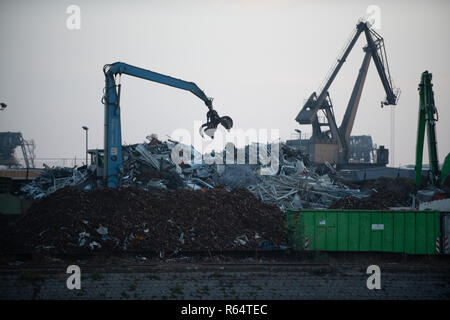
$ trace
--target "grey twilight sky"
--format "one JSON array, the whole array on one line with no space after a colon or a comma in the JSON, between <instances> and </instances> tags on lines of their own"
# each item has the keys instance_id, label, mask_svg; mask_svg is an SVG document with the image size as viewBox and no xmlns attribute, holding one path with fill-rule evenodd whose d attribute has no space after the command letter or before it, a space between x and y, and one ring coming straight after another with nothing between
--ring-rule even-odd
<instances>
[{"instance_id":1,"label":"grey twilight sky","mask_svg":"<svg viewBox=\"0 0 450 320\"><path fill-rule=\"evenodd\" d=\"M0 5L0 101L8 104L6 111L0 111L0 131L21 131L26 139L35 139L37 157L84 157L85 138L82 125L89 126L90 148L103 148L103 106L100 102L104 85L103 64L119 61L194 82L214 99L214 106L221 115L231 115L236 127L262 129L278 128L282 139L289 139L299 125L294 120L304 100L319 86L359 19L364 16L369 5L377 5L381 11L381 29L377 31L384 37L392 78L403 93L395 110L395 166L414 163L418 106L418 86L421 72L428 70L433 73L435 98L440 120L437 125L439 161L450 151L450 122L449 1L292 1L282 0L136 1L51 1L47 0L35 1L1 0ZM185 128L198 135L193 121L205 120L206 106L190 93L139 79L122 76L122 136L125 143L143 142L148 134L156 133L161 139L178 128ZM368 74L352 134L370 134L378 145L390 146L390 108L380 108L380 101L386 96L372 61ZM340 123L363 57L364 36L360 38L330 90L338 124ZM67 7L73 4L81 8L81 30L67 30Z\"/></svg>"}]
</instances>

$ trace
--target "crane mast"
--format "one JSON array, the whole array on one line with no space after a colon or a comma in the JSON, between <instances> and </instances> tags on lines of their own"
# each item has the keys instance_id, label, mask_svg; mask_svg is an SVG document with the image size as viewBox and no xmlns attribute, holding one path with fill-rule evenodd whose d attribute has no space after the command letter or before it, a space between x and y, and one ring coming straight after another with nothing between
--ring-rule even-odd
<instances>
[{"instance_id":1,"label":"crane mast","mask_svg":"<svg viewBox=\"0 0 450 320\"><path fill-rule=\"evenodd\" d=\"M434 95L431 82L432 78L432 74L426 71L421 74L421 80L418 87L420 100L419 108L418 125L416 151L416 164L415 168L416 178L416 184L419 188L421 184L422 174L422 167L423 151L425 131L427 132L428 142L428 149L430 169L429 174L429 179L432 185L439 186L440 184L440 174L437 148L436 131L435 129L438 116L434 101Z\"/></svg>"},{"instance_id":2,"label":"crane mast","mask_svg":"<svg viewBox=\"0 0 450 320\"><path fill-rule=\"evenodd\" d=\"M382 84L387 96L381 105L396 105L399 95L399 90L395 89L390 75L389 68L385 51L383 38L371 28L369 22L359 22L344 47L341 53L322 84L317 91L312 93L295 119L301 125L308 124L312 125L312 136L310 140L313 145L313 151L316 162L334 162L343 164L348 163L350 148L350 137L371 58L374 62ZM333 110L333 105L328 91L355 44L362 33L364 33L367 44L363 49L365 52L364 58L352 91L341 125L337 126ZM327 122L319 121L318 110L323 113ZM322 130L322 127L327 127L329 130Z\"/></svg>"}]
</instances>

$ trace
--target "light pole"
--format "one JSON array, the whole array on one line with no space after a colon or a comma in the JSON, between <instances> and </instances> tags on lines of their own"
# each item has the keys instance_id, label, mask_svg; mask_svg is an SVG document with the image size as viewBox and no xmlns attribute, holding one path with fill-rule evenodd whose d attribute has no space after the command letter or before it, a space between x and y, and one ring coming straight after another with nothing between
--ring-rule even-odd
<instances>
[{"instance_id":1,"label":"light pole","mask_svg":"<svg viewBox=\"0 0 450 320\"><path fill-rule=\"evenodd\" d=\"M87 126L83 126L82 129L85 130L86 134L86 166L88 166L88 132L89 128Z\"/></svg>"}]
</instances>

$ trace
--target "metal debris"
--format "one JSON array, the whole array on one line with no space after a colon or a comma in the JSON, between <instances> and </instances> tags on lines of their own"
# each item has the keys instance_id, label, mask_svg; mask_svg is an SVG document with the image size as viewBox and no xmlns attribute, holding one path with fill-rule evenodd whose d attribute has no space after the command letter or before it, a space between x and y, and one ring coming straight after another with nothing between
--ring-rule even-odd
<instances>
[{"instance_id":1,"label":"metal debris","mask_svg":"<svg viewBox=\"0 0 450 320\"><path fill-rule=\"evenodd\" d=\"M301 206L308 208L327 208L335 200L348 196L352 196L358 198L362 198L369 195L362 193L358 190L353 190L343 185L339 184L333 182L328 175L320 176L312 171L306 172L303 166L295 166L296 170L290 175L283 174L271 176L261 176L262 182L247 188L264 202L271 204L278 205L281 209L294 208Z\"/></svg>"},{"instance_id":2,"label":"metal debris","mask_svg":"<svg viewBox=\"0 0 450 320\"><path fill-rule=\"evenodd\" d=\"M107 235L108 233L108 228L104 227L105 226L99 225L101 226L97 229L96 230L98 234L103 235Z\"/></svg>"},{"instance_id":3,"label":"metal debris","mask_svg":"<svg viewBox=\"0 0 450 320\"><path fill-rule=\"evenodd\" d=\"M271 149L264 144L252 144L240 149L234 148L234 162L231 153L233 147L228 146L221 155L226 159L230 160L234 163L220 164L205 164L205 157L198 163L174 163L171 159L172 149L180 143L172 140L164 141L159 141L156 135L147 136L148 142L132 145L123 146L123 163L124 169L121 179L121 186L131 186L150 191L185 189L196 190L204 190L223 187L229 190L240 188L246 188L262 201L272 205L276 205L282 209L291 208L328 208L334 201L347 197L363 198L368 196L368 192L361 192L357 189L351 189L334 181L336 171L334 167L328 163L319 168L312 165L309 159L309 155L300 149L284 144L279 145L279 166L273 169L272 175L261 175L261 170L264 166L259 157L259 151L271 153ZM42 198L66 186L73 186L86 191L93 189L98 181L94 175L97 170L91 165L88 170L71 168L47 168L46 173L22 188L22 192L28 197L36 199ZM238 155L244 155L245 164L237 164ZM190 145L192 155L196 157L202 156Z\"/></svg>"}]
</instances>

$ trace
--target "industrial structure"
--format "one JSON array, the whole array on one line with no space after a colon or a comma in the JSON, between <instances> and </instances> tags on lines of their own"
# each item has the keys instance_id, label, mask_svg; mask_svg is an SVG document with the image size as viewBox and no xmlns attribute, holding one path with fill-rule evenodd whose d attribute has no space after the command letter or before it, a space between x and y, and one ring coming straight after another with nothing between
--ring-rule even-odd
<instances>
[{"instance_id":1,"label":"industrial structure","mask_svg":"<svg viewBox=\"0 0 450 320\"><path fill-rule=\"evenodd\" d=\"M374 150L371 137L361 136L352 137L351 134L371 58L374 62L387 98L382 102L381 106L390 105L396 105L400 91L395 88L390 73L383 38L371 28L370 23L360 21L355 29L335 63L319 89L311 94L295 119L301 125L312 125L312 135L310 139L303 139L289 140L288 144L300 146L307 150L315 163L327 163L335 164L340 168L348 167L353 162L366 165L385 166L388 161L388 150L383 147L378 148L375 155L371 155ZM362 33L364 33L368 44L363 48L365 55L349 100L342 123L338 128L336 121L331 98L328 91L342 66Z\"/></svg>"},{"instance_id":2,"label":"industrial structure","mask_svg":"<svg viewBox=\"0 0 450 320\"><path fill-rule=\"evenodd\" d=\"M35 161L35 145L34 140L25 140L23 137L21 132L0 132L0 165L10 167L19 167L20 163L14 154L16 148L20 147L22 151L24 162L26 168L34 168L35 166L34 159Z\"/></svg>"},{"instance_id":3,"label":"industrial structure","mask_svg":"<svg viewBox=\"0 0 450 320\"><path fill-rule=\"evenodd\" d=\"M208 6L206 2L163 5L114 6L112 2L90 8L83 2L86 26L78 32L79 6L69 5L65 22L63 7L14 7L12 1L3 7L3 25L12 27L4 32L4 80L0 92L1 124L17 132L0 132L0 300L74 299L167 301L185 300L172 308L165 301L162 311L167 318L278 318L279 302L287 300L297 314L307 314L294 300L450 299L450 154L438 155L438 108L445 123L445 94L435 99L431 73L422 65L435 69L433 83L447 80L444 28L429 28L450 9L448 4L432 11L428 2L408 10L383 3L383 30L390 28L397 61L403 59L402 89L412 103L404 106L398 120L398 166L394 157L394 124L400 92L391 76L383 38L374 30L381 26L379 6L367 6L365 19L349 21L350 36L318 89L308 88L297 107L288 90L299 76L291 72L299 60L320 64L318 52L329 51L330 39L365 4L336 6L308 3L246 3L242 11L236 3ZM228 97L228 106L241 116L219 116L226 112L212 98L195 83L106 58L124 56L147 63L158 71L164 65L193 74L205 70L214 77L224 77L209 84ZM121 75L168 86L168 96L144 95L132 102L122 95ZM369 106L356 118L371 60L374 65L372 91L362 103ZM122 135L121 107L131 113L132 103L150 106L133 114ZM360 57L345 77L342 68L355 46ZM32 131L38 147L47 146L35 157L35 141L23 139ZM297 134L286 141L284 129L291 123ZM300 29L296 50L286 50ZM346 86L331 88L339 73ZM286 117L279 106L298 108ZM301 80L316 78L304 67ZM150 317L160 311L146 305L146 314ZM49 21L37 23L26 10ZM390 151L377 141L377 133L389 144ZM173 99L173 111L161 101ZM373 132L359 132L364 122ZM110 308L97 309L102 319ZM372 119L379 112L390 118ZM427 143L428 162L422 158ZM19 108L9 109L2 99ZM185 95L186 100L176 99L175 94ZM409 22L420 17L422 24Z\"/></svg>"},{"instance_id":4,"label":"industrial structure","mask_svg":"<svg viewBox=\"0 0 450 320\"><path fill-rule=\"evenodd\" d=\"M425 130L427 133L427 138L429 161L428 181L434 186L439 186L444 183L450 171L450 152L446 157L441 171L438 158L436 132L435 127L438 120L438 112L434 100L434 94L431 81L432 79L432 74L427 71L422 73L418 89L420 98L418 121L416 152L416 164L415 168L416 178L416 186L421 186L422 182L422 169L423 151L425 135Z\"/></svg>"},{"instance_id":5,"label":"industrial structure","mask_svg":"<svg viewBox=\"0 0 450 320\"><path fill-rule=\"evenodd\" d=\"M104 179L107 186L112 187L118 186L119 182L119 176L123 168L122 161L122 145L121 132L120 109L120 101L121 87L120 78L121 74L125 74L139 78L163 84L180 89L190 91L204 102L209 110L207 113L207 122L201 126L200 130L203 131L212 138L219 124L221 124L228 130L232 128L233 122L229 116L220 117L212 106L213 99L207 96L195 83L182 80L119 62L116 63L105 65L103 69L105 76L105 93L102 101L105 107L104 149ZM117 85L116 82L116 77L119 77Z\"/></svg>"}]
</instances>

